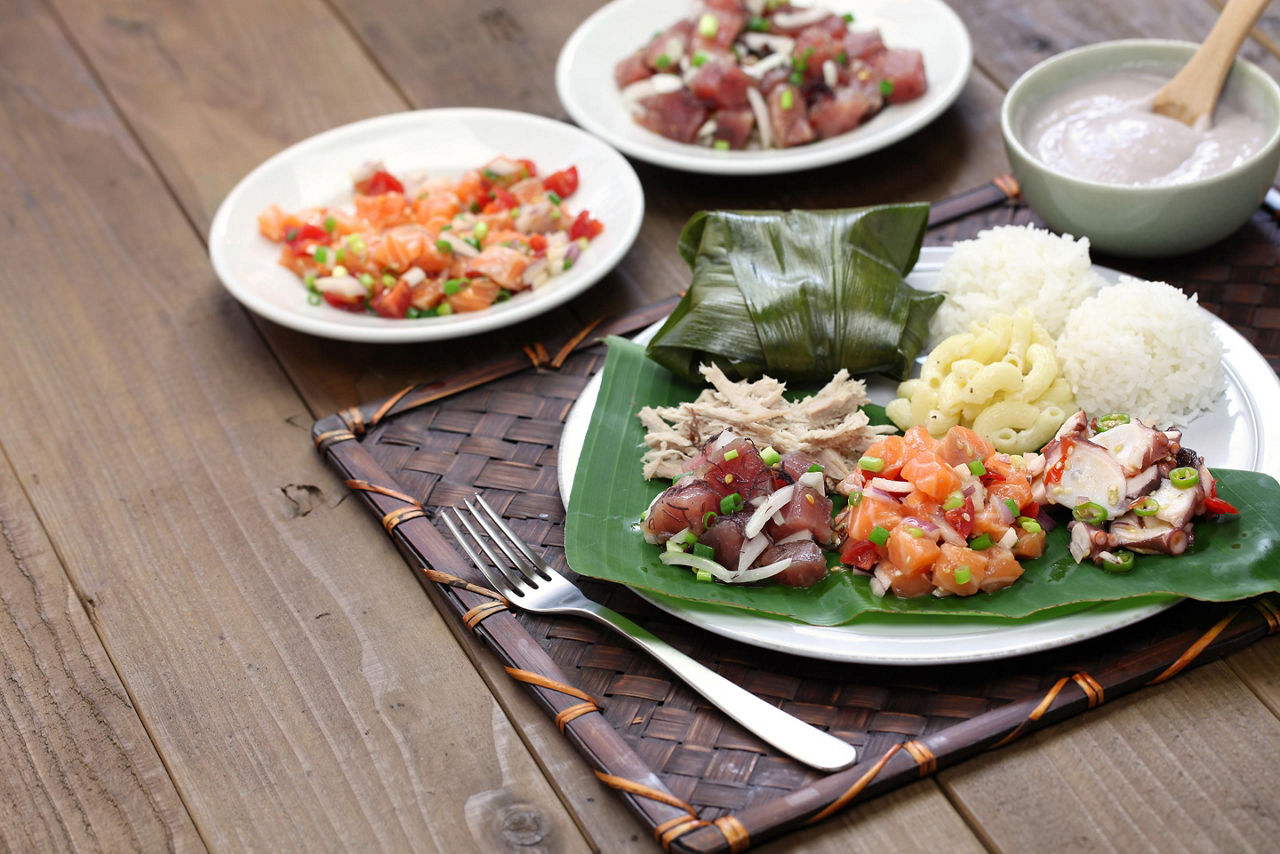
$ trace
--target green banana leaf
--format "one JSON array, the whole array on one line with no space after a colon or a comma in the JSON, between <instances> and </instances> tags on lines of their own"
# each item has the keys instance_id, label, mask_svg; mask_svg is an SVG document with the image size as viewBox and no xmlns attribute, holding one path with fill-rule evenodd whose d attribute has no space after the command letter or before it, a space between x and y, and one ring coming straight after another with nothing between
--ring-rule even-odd
<instances>
[{"instance_id":1,"label":"green banana leaf","mask_svg":"<svg viewBox=\"0 0 1280 854\"><path fill-rule=\"evenodd\" d=\"M661 564L658 547L647 545L635 527L642 512L667 483L644 481L641 476L644 431L635 414L643 405L670 405L695 398L699 390L646 357L640 345L611 337L599 400L593 413L571 493L565 544L568 562L577 572L677 598L734 607L818 625L835 625L875 612L1021 618L1074 604L1170 594L1222 602L1280 589L1280 527L1274 509L1280 505L1280 487L1273 478L1256 472L1216 469L1220 495L1240 509L1240 516L1204 521L1196 526L1194 547L1180 557L1139 555L1133 572L1113 575L1087 562L1077 566L1068 554L1065 524L1051 532L1044 557L1025 563L1025 576L1007 590L964 598L925 598L908 600L874 596L865 577L837 571L810 589L796 589L770 584L739 586L697 581L690 571ZM874 422L887 423L879 406L868 408Z\"/></svg>"},{"instance_id":2,"label":"green banana leaf","mask_svg":"<svg viewBox=\"0 0 1280 854\"><path fill-rule=\"evenodd\" d=\"M679 252L694 272L689 290L648 347L649 356L686 380L698 381L698 364L716 362L733 379L758 377L765 373L782 380L813 383L824 382L842 367L855 374L878 372L904 379L927 336L927 324L943 297L912 288L903 281L917 260L928 217L928 204L903 204L854 209L815 211L697 212L686 225L679 240Z\"/></svg>"}]
</instances>

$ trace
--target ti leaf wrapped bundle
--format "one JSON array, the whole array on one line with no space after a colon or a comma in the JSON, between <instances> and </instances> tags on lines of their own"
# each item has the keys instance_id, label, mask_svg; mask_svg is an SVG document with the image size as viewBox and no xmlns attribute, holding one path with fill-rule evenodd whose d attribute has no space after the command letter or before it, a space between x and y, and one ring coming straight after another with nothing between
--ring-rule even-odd
<instances>
[{"instance_id":1,"label":"ti leaf wrapped bundle","mask_svg":"<svg viewBox=\"0 0 1280 854\"><path fill-rule=\"evenodd\" d=\"M683 378L698 383L698 364L716 362L732 379L755 379L764 374L798 382L823 383L842 367L853 373L886 373L903 380L926 339L929 320L944 297L910 288L903 279L917 261L927 222L929 205L923 203L821 211L697 212L684 227L678 249L694 273L686 295L647 348L648 356Z\"/></svg>"}]
</instances>

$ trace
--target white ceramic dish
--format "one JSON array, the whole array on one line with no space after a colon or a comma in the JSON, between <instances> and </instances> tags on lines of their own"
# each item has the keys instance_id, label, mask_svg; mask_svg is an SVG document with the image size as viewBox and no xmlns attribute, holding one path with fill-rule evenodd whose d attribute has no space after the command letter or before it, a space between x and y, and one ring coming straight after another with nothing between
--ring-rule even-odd
<instances>
[{"instance_id":1,"label":"white ceramic dish","mask_svg":"<svg viewBox=\"0 0 1280 854\"><path fill-rule=\"evenodd\" d=\"M920 665L981 661L1040 651L1091 638L1140 621L1175 604L1177 599L1137 605L1124 602L1102 603L1071 614L1050 619L1010 621L956 617L923 618L906 615L870 615L845 625L822 627L777 620L731 609L657 596L648 599L670 613L704 629L751 645L814 658L870 664ZM1229 325L1215 318L1213 329L1225 348L1226 390L1217 407L1185 426L1184 441L1214 465L1260 471L1280 477L1280 381L1262 355ZM560 447L559 486L566 503L600 385L600 376L594 377L567 416ZM926 247L907 281L918 288L931 289L951 247ZM884 379L867 383L870 399L883 405L894 396L896 385ZM1105 268L1096 268L1113 283L1120 274ZM657 331L657 324L636 338L644 342Z\"/></svg>"},{"instance_id":2,"label":"white ceramic dish","mask_svg":"<svg viewBox=\"0 0 1280 854\"><path fill-rule=\"evenodd\" d=\"M618 263L636 239L643 217L645 198L636 174L624 157L594 137L566 123L518 112L470 108L414 111L383 116L336 128L295 144L260 165L237 184L221 204L210 227L209 250L216 273L231 293L249 309L279 324L314 335L345 340L382 343L430 341L470 335L517 323L565 302L594 284ZM432 175L454 175L480 166L499 154L533 160L543 175L575 164L581 184L568 203L575 211L586 209L606 226L573 267L541 287L479 312L410 320L344 312L326 304L309 305L306 290L296 276L276 263L281 248L258 234L256 217L273 202L288 211L310 206L348 204L352 195L349 173L365 161L382 160L394 174L426 169Z\"/></svg>"},{"instance_id":3,"label":"white ceramic dish","mask_svg":"<svg viewBox=\"0 0 1280 854\"><path fill-rule=\"evenodd\" d=\"M772 174L812 168L864 156L910 135L936 118L957 98L967 80L973 57L969 35L961 19L942 0L826 0L821 4L837 13L854 13L856 29L879 28L887 45L922 50L929 89L919 100L891 106L860 127L838 137L785 150L723 151L669 140L636 124L622 100L612 73L617 62L644 44L655 30L661 30L691 13L689 0L615 0L588 17L568 39L559 56L556 72L557 94L568 112L579 125L609 142L624 153L655 164L688 171L715 174Z\"/></svg>"}]
</instances>

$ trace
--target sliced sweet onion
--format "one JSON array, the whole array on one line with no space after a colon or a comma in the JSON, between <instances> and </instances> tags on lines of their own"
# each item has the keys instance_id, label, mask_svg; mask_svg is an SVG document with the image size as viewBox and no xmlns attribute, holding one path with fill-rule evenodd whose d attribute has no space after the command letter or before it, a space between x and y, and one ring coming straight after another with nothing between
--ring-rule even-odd
<instances>
[{"instance_id":1,"label":"sliced sweet onion","mask_svg":"<svg viewBox=\"0 0 1280 854\"><path fill-rule=\"evenodd\" d=\"M825 495L825 476L820 470L816 472L807 472L799 476L797 480L800 485L808 487L816 491L820 494Z\"/></svg>"},{"instance_id":2,"label":"sliced sweet onion","mask_svg":"<svg viewBox=\"0 0 1280 854\"><path fill-rule=\"evenodd\" d=\"M775 541L776 546L794 542L813 541L813 534L809 529L805 528Z\"/></svg>"},{"instance_id":3,"label":"sliced sweet onion","mask_svg":"<svg viewBox=\"0 0 1280 854\"><path fill-rule=\"evenodd\" d=\"M1001 523L1007 526L1011 526L1014 522L1015 515L1010 509L1004 500L998 499L993 503Z\"/></svg>"},{"instance_id":4,"label":"sliced sweet onion","mask_svg":"<svg viewBox=\"0 0 1280 854\"><path fill-rule=\"evenodd\" d=\"M342 276L328 276L320 277L315 280L315 287L322 292L329 293L344 297L362 297L367 295L367 291L364 285L357 279L352 276L346 275Z\"/></svg>"},{"instance_id":5,"label":"sliced sweet onion","mask_svg":"<svg viewBox=\"0 0 1280 854\"><path fill-rule=\"evenodd\" d=\"M935 533L939 531L939 527L931 520L917 516L907 516L902 520L902 524L917 527L927 533Z\"/></svg>"},{"instance_id":6,"label":"sliced sweet onion","mask_svg":"<svg viewBox=\"0 0 1280 854\"><path fill-rule=\"evenodd\" d=\"M660 561L665 564L686 566L698 570L705 570L718 579L727 583L735 583L737 575L711 559L683 552L664 552L659 555Z\"/></svg>"},{"instance_id":7,"label":"sliced sweet onion","mask_svg":"<svg viewBox=\"0 0 1280 854\"><path fill-rule=\"evenodd\" d=\"M1069 526L1070 530L1069 551L1077 565L1092 552L1092 540L1087 526L1078 522L1073 522Z\"/></svg>"},{"instance_id":8,"label":"sliced sweet onion","mask_svg":"<svg viewBox=\"0 0 1280 854\"><path fill-rule=\"evenodd\" d=\"M863 491L864 499L868 497L872 497L879 500L896 504L901 502L899 496L881 490L874 487L868 486Z\"/></svg>"},{"instance_id":9,"label":"sliced sweet onion","mask_svg":"<svg viewBox=\"0 0 1280 854\"><path fill-rule=\"evenodd\" d=\"M750 87L746 90L748 100L756 121L756 125L760 135L760 147L766 149L773 147L773 138L768 108L764 98L758 89Z\"/></svg>"},{"instance_id":10,"label":"sliced sweet onion","mask_svg":"<svg viewBox=\"0 0 1280 854\"><path fill-rule=\"evenodd\" d=\"M779 28L790 29L805 27L823 20L831 14L827 9L821 6L816 6L807 8L801 8L791 12L781 11L775 13L772 19L772 23Z\"/></svg>"},{"instance_id":11,"label":"sliced sweet onion","mask_svg":"<svg viewBox=\"0 0 1280 854\"><path fill-rule=\"evenodd\" d=\"M717 123L714 118L710 118L702 124L694 136L700 138L713 136L717 128Z\"/></svg>"},{"instance_id":12,"label":"sliced sweet onion","mask_svg":"<svg viewBox=\"0 0 1280 854\"><path fill-rule=\"evenodd\" d=\"M403 281L411 287L420 283L426 279L426 274L420 267L410 267L401 277Z\"/></svg>"},{"instance_id":13,"label":"sliced sweet onion","mask_svg":"<svg viewBox=\"0 0 1280 854\"><path fill-rule=\"evenodd\" d=\"M525 269L522 275L522 282L527 285L532 286L537 282L539 276L548 269L548 263L545 258L539 258L528 265Z\"/></svg>"},{"instance_id":14,"label":"sliced sweet onion","mask_svg":"<svg viewBox=\"0 0 1280 854\"><path fill-rule=\"evenodd\" d=\"M795 485L788 485L776 491L759 507L754 512L744 527L744 536L749 539L759 534L768 520L792 499L795 489Z\"/></svg>"},{"instance_id":15,"label":"sliced sweet onion","mask_svg":"<svg viewBox=\"0 0 1280 854\"><path fill-rule=\"evenodd\" d=\"M439 238L447 242L451 247L453 254L463 257L470 258L475 257L480 254L477 249L452 233L452 231L442 231Z\"/></svg>"},{"instance_id":16,"label":"sliced sweet onion","mask_svg":"<svg viewBox=\"0 0 1280 854\"><path fill-rule=\"evenodd\" d=\"M886 594L890 586L889 578L887 574L884 570L877 566L873 572L873 576L870 582L870 587L873 594L878 597L883 598Z\"/></svg>"},{"instance_id":17,"label":"sliced sweet onion","mask_svg":"<svg viewBox=\"0 0 1280 854\"><path fill-rule=\"evenodd\" d=\"M380 171L386 171L385 166L381 160L375 161L366 161L350 172L350 176L353 183L358 183L372 178L374 174Z\"/></svg>"},{"instance_id":18,"label":"sliced sweet onion","mask_svg":"<svg viewBox=\"0 0 1280 854\"><path fill-rule=\"evenodd\" d=\"M967 542L944 517L936 517L934 520L938 531L941 535L944 541L954 546L962 548L967 547Z\"/></svg>"},{"instance_id":19,"label":"sliced sweet onion","mask_svg":"<svg viewBox=\"0 0 1280 854\"><path fill-rule=\"evenodd\" d=\"M657 95L680 91L684 86L684 80L679 75L671 74L656 74L631 84L622 90L621 96L624 102L634 107L643 99Z\"/></svg>"},{"instance_id":20,"label":"sliced sweet onion","mask_svg":"<svg viewBox=\"0 0 1280 854\"><path fill-rule=\"evenodd\" d=\"M892 494L908 494L915 490L914 484L904 481L898 481L880 477L874 477L870 482L870 487Z\"/></svg>"},{"instance_id":21,"label":"sliced sweet onion","mask_svg":"<svg viewBox=\"0 0 1280 854\"><path fill-rule=\"evenodd\" d=\"M761 533L746 540L741 547L737 569L738 573L742 573L751 567L760 556L769 546L769 538Z\"/></svg>"},{"instance_id":22,"label":"sliced sweet onion","mask_svg":"<svg viewBox=\"0 0 1280 854\"><path fill-rule=\"evenodd\" d=\"M828 59L823 62L822 67L823 78L826 85L830 88L834 89L838 84L839 80L838 73L838 69L834 61Z\"/></svg>"},{"instance_id":23,"label":"sliced sweet onion","mask_svg":"<svg viewBox=\"0 0 1280 854\"><path fill-rule=\"evenodd\" d=\"M1008 528L998 542L999 545L1011 550L1017 541L1017 534L1013 528Z\"/></svg>"},{"instance_id":24,"label":"sliced sweet onion","mask_svg":"<svg viewBox=\"0 0 1280 854\"><path fill-rule=\"evenodd\" d=\"M503 156L498 156L488 163L486 167L489 171L499 176L507 177L518 174L524 166L518 162Z\"/></svg>"},{"instance_id":25,"label":"sliced sweet onion","mask_svg":"<svg viewBox=\"0 0 1280 854\"><path fill-rule=\"evenodd\" d=\"M759 53L767 49L773 52L770 56L778 56L785 61L790 55L794 48L795 40L789 36L754 32L747 32L742 36L742 40L753 53Z\"/></svg>"},{"instance_id":26,"label":"sliced sweet onion","mask_svg":"<svg viewBox=\"0 0 1280 854\"><path fill-rule=\"evenodd\" d=\"M788 568L792 562L792 558L786 558L764 566L752 568L738 574L734 581L736 583L745 583L767 579L782 572Z\"/></svg>"},{"instance_id":27,"label":"sliced sweet onion","mask_svg":"<svg viewBox=\"0 0 1280 854\"><path fill-rule=\"evenodd\" d=\"M757 17L761 16L765 10L769 0L744 0L744 4L750 15Z\"/></svg>"}]
</instances>

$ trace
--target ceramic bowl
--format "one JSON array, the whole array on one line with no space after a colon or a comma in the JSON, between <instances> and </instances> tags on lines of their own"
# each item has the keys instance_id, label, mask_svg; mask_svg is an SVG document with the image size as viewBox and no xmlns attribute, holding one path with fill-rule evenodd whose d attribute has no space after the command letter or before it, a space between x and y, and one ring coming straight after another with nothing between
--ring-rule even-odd
<instances>
[{"instance_id":1,"label":"ceramic bowl","mask_svg":"<svg viewBox=\"0 0 1280 854\"><path fill-rule=\"evenodd\" d=\"M1056 171L1035 158L1027 142L1028 118L1039 102L1077 82L1103 72L1133 69L1157 71L1171 78L1193 53L1197 45L1183 42L1136 39L1101 43L1064 52L1033 67L1017 80L1004 99L1001 118L1002 133L1011 168L1029 205L1055 230L1089 238L1092 248L1113 254L1134 257L1163 257L1192 251L1220 241L1248 221L1275 179L1280 160L1280 85L1253 63L1238 58L1225 83L1262 122L1268 133L1259 151L1225 172L1185 183L1167 186L1125 186L1078 178Z\"/></svg>"}]
</instances>

